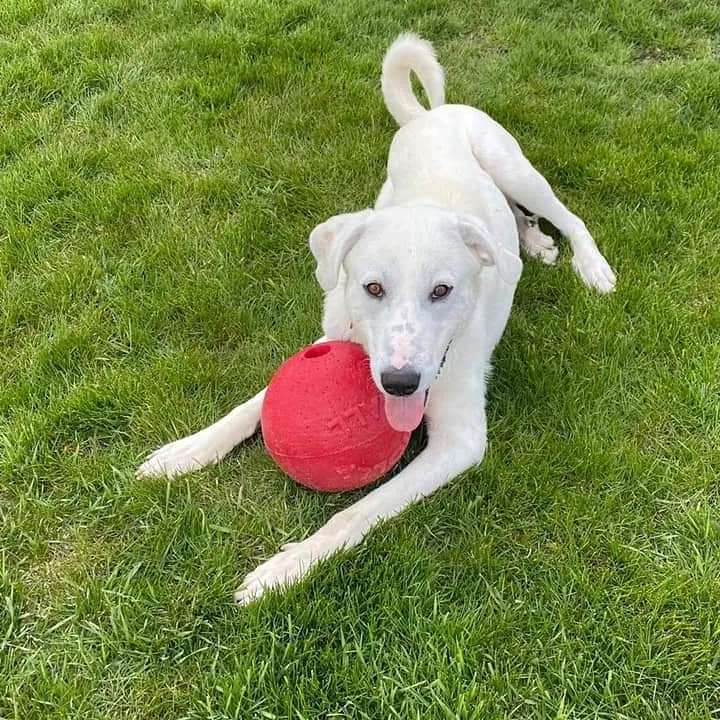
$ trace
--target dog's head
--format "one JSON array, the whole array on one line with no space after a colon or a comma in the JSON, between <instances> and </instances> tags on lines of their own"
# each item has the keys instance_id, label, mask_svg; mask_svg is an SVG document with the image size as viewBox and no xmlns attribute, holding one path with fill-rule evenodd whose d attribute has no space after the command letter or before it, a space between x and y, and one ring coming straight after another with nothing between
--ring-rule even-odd
<instances>
[{"instance_id":1,"label":"dog's head","mask_svg":"<svg viewBox=\"0 0 720 720\"><path fill-rule=\"evenodd\" d=\"M399 206L376 211L368 210L336 216L315 228L310 237L310 248L317 262L316 276L324 291L336 288L342 269L346 272L345 302L356 335L369 355L373 380L385 396L385 411L391 425L400 430L414 429L421 422L427 390L439 372L450 344L474 309L483 267L494 266L503 280L514 285L522 267L519 258L499 246L479 219L428 206Z\"/></svg>"}]
</instances>

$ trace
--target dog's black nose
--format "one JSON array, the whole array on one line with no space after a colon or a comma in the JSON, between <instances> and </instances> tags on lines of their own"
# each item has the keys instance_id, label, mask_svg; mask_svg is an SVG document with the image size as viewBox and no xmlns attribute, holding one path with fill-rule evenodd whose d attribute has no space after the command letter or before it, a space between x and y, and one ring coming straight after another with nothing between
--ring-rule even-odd
<instances>
[{"instance_id":1,"label":"dog's black nose","mask_svg":"<svg viewBox=\"0 0 720 720\"><path fill-rule=\"evenodd\" d=\"M381 383L384 389L388 394L396 396L405 396L410 395L416 391L419 385L420 379L420 374L413 370L409 369L403 369L397 370L393 369L381 373Z\"/></svg>"}]
</instances>

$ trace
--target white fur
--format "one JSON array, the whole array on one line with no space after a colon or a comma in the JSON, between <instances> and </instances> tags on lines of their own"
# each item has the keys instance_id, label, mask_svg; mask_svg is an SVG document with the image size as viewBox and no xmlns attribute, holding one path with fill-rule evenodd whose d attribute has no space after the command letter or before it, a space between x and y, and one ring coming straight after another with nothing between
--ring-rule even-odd
<instances>
[{"instance_id":1,"label":"white fur","mask_svg":"<svg viewBox=\"0 0 720 720\"><path fill-rule=\"evenodd\" d=\"M399 125L404 125L415 117L426 111L413 93L410 78L411 71L416 74L428 96L432 109L444 104L444 72L436 59L433 45L411 33L406 33L399 36L390 46L383 61L381 77L381 87L387 108Z\"/></svg>"},{"instance_id":2,"label":"white fur","mask_svg":"<svg viewBox=\"0 0 720 720\"><path fill-rule=\"evenodd\" d=\"M568 238L574 252L573 265L585 283L601 292L612 291L616 279L582 221L560 203L543 177L530 165L512 136L486 114L467 106L443 105L442 71L429 44L412 36L401 36L390 48L384 62L382 83L386 104L402 127L393 138L388 164L388 175L373 209L337 216L315 228L309 242L317 261L317 278L326 291L323 338L351 340L361 343L370 355L373 378L382 391L382 371L411 365L421 376L417 393L428 393L425 414L428 430L428 447L396 476L336 516L306 540L287 545L245 578L235 597L238 603L251 602L269 588L296 581L323 557L359 543L371 527L439 488L459 473L481 461L486 448L485 383L493 350L505 328L522 265L518 256L519 240L529 253L550 264L556 260L557 247L537 226L538 216L548 219ZM139 475L176 475L215 462L257 429L264 393L260 393L211 427L159 449L139 468ZM409 70L418 74L435 108L426 112L410 92ZM454 288L446 298L433 302L429 293L441 282ZM386 291L382 298L371 297L364 287L369 283L380 283ZM528 216L516 206L521 205L533 215Z\"/></svg>"}]
</instances>

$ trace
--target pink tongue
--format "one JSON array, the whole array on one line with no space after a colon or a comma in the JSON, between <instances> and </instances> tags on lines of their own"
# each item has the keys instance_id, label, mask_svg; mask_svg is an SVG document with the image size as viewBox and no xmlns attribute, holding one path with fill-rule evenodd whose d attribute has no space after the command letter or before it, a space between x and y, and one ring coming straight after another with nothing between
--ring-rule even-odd
<instances>
[{"instance_id":1,"label":"pink tongue","mask_svg":"<svg viewBox=\"0 0 720 720\"><path fill-rule=\"evenodd\" d=\"M420 423L424 414L424 401L423 394L421 393L407 397L391 396L385 395L385 413L388 421L392 428L398 431L413 431Z\"/></svg>"}]
</instances>

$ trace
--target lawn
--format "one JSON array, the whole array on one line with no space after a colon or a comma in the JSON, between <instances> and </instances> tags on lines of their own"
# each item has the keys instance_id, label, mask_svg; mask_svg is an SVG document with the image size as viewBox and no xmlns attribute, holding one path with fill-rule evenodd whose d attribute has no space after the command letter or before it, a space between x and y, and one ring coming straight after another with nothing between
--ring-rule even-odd
<instances>
[{"instance_id":1,"label":"lawn","mask_svg":"<svg viewBox=\"0 0 720 720\"><path fill-rule=\"evenodd\" d=\"M714 0L504 0L285 2L214 0L4 0L0 5L0 639L0 718L5 719L437 718L720 718L720 147L720 8ZM415 30L435 43L447 72L449 101L481 106L509 129L565 202L584 219L619 276L617 291L607 298L588 292L572 272L565 243L556 269L527 260L508 331L498 349L489 400L489 450L484 464L372 533L361 547L330 560L297 587L247 608L233 607L230 594L243 575L287 541L304 537L354 499L300 490L273 465L256 438L218 466L174 481L135 479L134 468L152 448L207 425L261 387L281 360L318 335L321 297L306 242L310 229L331 215L369 205L379 188L394 127L378 91L383 49L402 30Z\"/></svg>"}]
</instances>

